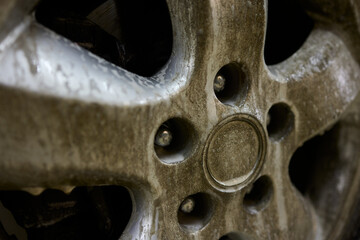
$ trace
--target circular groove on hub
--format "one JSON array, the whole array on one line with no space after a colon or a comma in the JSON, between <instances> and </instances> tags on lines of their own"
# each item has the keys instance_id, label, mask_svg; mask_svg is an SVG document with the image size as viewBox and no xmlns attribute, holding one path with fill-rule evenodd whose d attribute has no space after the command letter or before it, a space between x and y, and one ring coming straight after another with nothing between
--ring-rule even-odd
<instances>
[{"instance_id":1,"label":"circular groove on hub","mask_svg":"<svg viewBox=\"0 0 360 240\"><path fill-rule=\"evenodd\" d=\"M257 119L249 115L239 114L228 118L221 122L211 133L206 145L204 156L204 168L206 176L212 185L216 188L229 191L238 190L253 180L258 174L262 166L266 148L266 143L264 131Z\"/></svg>"}]
</instances>

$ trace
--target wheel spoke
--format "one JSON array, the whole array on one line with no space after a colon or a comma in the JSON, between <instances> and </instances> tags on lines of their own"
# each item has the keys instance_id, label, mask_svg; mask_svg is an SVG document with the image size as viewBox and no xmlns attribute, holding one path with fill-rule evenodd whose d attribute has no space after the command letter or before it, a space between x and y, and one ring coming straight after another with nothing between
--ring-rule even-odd
<instances>
[{"instance_id":1,"label":"wheel spoke","mask_svg":"<svg viewBox=\"0 0 360 240\"><path fill-rule=\"evenodd\" d=\"M358 43L360 39L360 34L359 30L360 22L360 4L358 1L348 0L325 0L317 1L305 0L301 0L303 5L311 16L322 25L326 27L336 31L338 35L342 36L342 38L351 49L354 58L359 62L360 58L358 53L360 52L360 47Z\"/></svg>"},{"instance_id":2,"label":"wheel spoke","mask_svg":"<svg viewBox=\"0 0 360 240\"><path fill-rule=\"evenodd\" d=\"M146 101L155 101L161 97L156 97L169 90L161 86L165 84L159 78L144 78L117 67L94 55L54 33L35 23L31 21L11 48L1 54L1 68L3 73L0 82L4 85L23 89L49 95L65 98L77 99L84 101L103 102L109 104L118 104L122 105L135 104L140 104ZM165 72L165 77L170 77Z\"/></svg>"},{"instance_id":3,"label":"wheel spoke","mask_svg":"<svg viewBox=\"0 0 360 240\"><path fill-rule=\"evenodd\" d=\"M212 13L211 17L212 21L212 47L213 61L221 62L224 65L232 61L236 61L250 65L256 62L261 62L265 35L266 17L265 8L266 4L264 0L251 1L253 2L239 1L211 1Z\"/></svg>"},{"instance_id":4,"label":"wheel spoke","mask_svg":"<svg viewBox=\"0 0 360 240\"><path fill-rule=\"evenodd\" d=\"M276 74L272 77L280 82L277 87L278 87L277 101L284 101L290 103L295 115L295 127L297 146L301 145L306 140L324 131L337 121L341 115L358 94L360 87L359 81L360 75L360 68L344 44L337 36L330 32L324 30L316 29L311 35L303 47L292 57L288 60L271 68L272 72Z\"/></svg>"},{"instance_id":5,"label":"wheel spoke","mask_svg":"<svg viewBox=\"0 0 360 240\"><path fill-rule=\"evenodd\" d=\"M202 72L202 75L193 78L198 82L212 81L217 71L223 66L231 62L236 62L257 68L254 64L262 61L262 54L265 35L265 23L266 17L265 10L265 1L260 0L250 2L240 1L224 1L220 2L210 1L204 1L200 2L188 1L180 3L177 1L168 1L169 8L171 13L174 31L174 49L175 55L183 56L182 52L185 52L185 59L191 58L195 72ZM204 89L204 85L200 86Z\"/></svg>"},{"instance_id":6,"label":"wheel spoke","mask_svg":"<svg viewBox=\"0 0 360 240\"><path fill-rule=\"evenodd\" d=\"M331 31L316 27L300 50L287 60L279 64L270 67L270 80L265 77L261 88L264 95L264 104L268 110L268 132L270 139L268 149L267 159L264 165L263 174L273 177L275 189L273 203L269 205L269 213L277 214L278 224L271 232L275 232L275 229L280 229L283 237L291 239L302 235L306 239L314 239L318 233L312 230L321 228L310 203L295 188L291 182L288 171L290 158L296 149L309 139L325 131L338 121L358 95L360 87L359 81L360 69L358 64L349 50L349 46ZM306 236L300 233L308 233L313 235ZM319 226L313 229L313 225ZM273 111L276 107L280 107Z\"/></svg>"},{"instance_id":7,"label":"wheel spoke","mask_svg":"<svg viewBox=\"0 0 360 240\"><path fill-rule=\"evenodd\" d=\"M288 151L288 146L284 144L273 143L269 145L267 159L268 159L264 166L263 173L272 179L274 188L274 193L270 203L260 214L260 216L254 216L249 218L262 218L262 222L267 224L266 231L262 234L274 234L274 238L286 239L314 239L315 232L313 226L318 224L311 210L311 206L299 192L295 188L291 183L288 172L288 162L291 156L291 152ZM272 222L272 219L276 219L276 222ZM255 230L258 226L254 226Z\"/></svg>"},{"instance_id":8,"label":"wheel spoke","mask_svg":"<svg viewBox=\"0 0 360 240\"><path fill-rule=\"evenodd\" d=\"M169 169L173 174L174 178L167 178L169 184L160 186L149 191L140 191L134 188L133 197L136 207L128 226L123 235L123 239L128 239L128 235L139 239L175 239L179 238L184 239L195 233L202 236L213 236L213 228L210 226L218 226L222 223L214 221L212 217L216 206L219 205L211 195L206 193L199 193L195 190L205 186L198 186L203 184L200 180L199 184L195 182L189 183L192 179L189 174L183 174L182 179L180 177L181 174L177 174ZM182 202L186 200L183 197L189 194L187 186L192 183L194 187L192 198L195 203L194 208L188 207L189 213L182 212L181 207ZM172 188L168 186L173 186L176 182L178 187ZM165 182L160 181L162 185Z\"/></svg>"},{"instance_id":9,"label":"wheel spoke","mask_svg":"<svg viewBox=\"0 0 360 240\"><path fill-rule=\"evenodd\" d=\"M168 212L164 212L164 208L165 204L158 199L154 199L153 196L145 195L136 192L134 193L136 205L136 209L133 213L132 217L126 229L122 235L122 239L131 239L129 238L138 239L173 239L179 236L184 236L184 233L180 231L177 222L176 215L169 214Z\"/></svg>"},{"instance_id":10,"label":"wheel spoke","mask_svg":"<svg viewBox=\"0 0 360 240\"><path fill-rule=\"evenodd\" d=\"M161 77L143 78L112 65L80 48L36 23L30 22L18 39L0 55L1 74L0 79L1 102L0 127L2 139L0 146L2 154L0 165L4 172L0 179L0 186L9 188L30 187L46 187L62 185L83 185L105 183L114 183L118 181L145 181L153 175L148 173L155 158L153 142L155 132L162 122L171 117L169 99L175 97L184 82L182 75L177 79L165 71ZM164 76L176 81L165 85ZM156 117L152 114L156 112Z\"/></svg>"}]
</instances>

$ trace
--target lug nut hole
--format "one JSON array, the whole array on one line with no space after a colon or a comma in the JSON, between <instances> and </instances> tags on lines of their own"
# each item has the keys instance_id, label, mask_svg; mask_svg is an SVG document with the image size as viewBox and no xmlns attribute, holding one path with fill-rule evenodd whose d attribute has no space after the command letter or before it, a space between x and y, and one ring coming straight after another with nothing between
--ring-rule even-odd
<instances>
[{"instance_id":1,"label":"lug nut hole","mask_svg":"<svg viewBox=\"0 0 360 240\"><path fill-rule=\"evenodd\" d=\"M219 240L250 240L251 238L244 234L235 232L230 232L232 233L229 233L221 237Z\"/></svg>"},{"instance_id":2,"label":"lug nut hole","mask_svg":"<svg viewBox=\"0 0 360 240\"><path fill-rule=\"evenodd\" d=\"M178 212L178 221L181 227L186 230L190 232L198 231L206 225L209 221L214 211L213 201L209 195L204 193L199 193L189 196L183 200L179 207Z\"/></svg>"},{"instance_id":3,"label":"lug nut hole","mask_svg":"<svg viewBox=\"0 0 360 240\"><path fill-rule=\"evenodd\" d=\"M272 197L274 192L272 180L267 176L263 176L258 179L258 180L254 182L252 187L250 191L244 196L243 205L248 212L252 214L254 214L266 208Z\"/></svg>"},{"instance_id":4,"label":"lug nut hole","mask_svg":"<svg viewBox=\"0 0 360 240\"><path fill-rule=\"evenodd\" d=\"M268 134L271 140L278 141L282 139L291 132L294 126L294 115L289 106L284 103L278 103L274 105L270 108L270 109L267 116L267 128Z\"/></svg>"},{"instance_id":5,"label":"lug nut hole","mask_svg":"<svg viewBox=\"0 0 360 240\"><path fill-rule=\"evenodd\" d=\"M154 139L154 146L155 152L159 159L164 162L170 164L179 162L184 160L188 155L191 151L191 148L194 137L194 130L192 126L186 121L182 119L178 118L173 118L163 123L160 126L155 134Z\"/></svg>"},{"instance_id":6,"label":"lug nut hole","mask_svg":"<svg viewBox=\"0 0 360 240\"><path fill-rule=\"evenodd\" d=\"M245 98L247 93L248 87L248 83L247 76L242 66L236 63L230 63L221 68L214 78L213 90L218 100L225 104L232 105L236 103L238 104L242 102Z\"/></svg>"}]
</instances>

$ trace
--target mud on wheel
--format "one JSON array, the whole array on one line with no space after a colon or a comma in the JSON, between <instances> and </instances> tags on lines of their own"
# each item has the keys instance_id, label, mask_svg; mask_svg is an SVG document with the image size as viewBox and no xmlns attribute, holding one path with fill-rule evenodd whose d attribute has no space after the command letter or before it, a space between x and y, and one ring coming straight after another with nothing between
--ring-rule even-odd
<instances>
[{"instance_id":1,"label":"mud on wheel","mask_svg":"<svg viewBox=\"0 0 360 240\"><path fill-rule=\"evenodd\" d=\"M56 0L0 0L0 7L0 223L0 239L230 239L234 240L279 239L358 239L360 235L360 95L360 2L352 0L301 0L297 1L253 0L184 1Z\"/></svg>"}]
</instances>

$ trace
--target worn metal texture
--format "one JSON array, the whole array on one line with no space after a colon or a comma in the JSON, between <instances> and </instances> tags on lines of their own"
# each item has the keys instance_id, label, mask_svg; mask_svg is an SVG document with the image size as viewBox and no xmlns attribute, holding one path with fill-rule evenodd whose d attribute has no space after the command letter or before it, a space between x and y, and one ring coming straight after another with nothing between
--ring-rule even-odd
<instances>
[{"instance_id":1,"label":"worn metal texture","mask_svg":"<svg viewBox=\"0 0 360 240\"><path fill-rule=\"evenodd\" d=\"M359 46L360 40L360 4L354 0L302 0L316 24L305 44L292 56L281 64L266 66L263 55L267 17L267 0L180 1L167 0L173 27L173 50L170 61L153 77L141 77L105 61L37 23L28 11L19 18L0 14L0 153L0 189L24 190L35 193L47 188L71 189L75 186L120 185L128 188L133 198L133 214L121 239L217 239L225 235L247 239L340 239L359 191L360 172L359 157L360 104L357 98L360 88ZM341 198L332 214L327 214L330 208L324 206L323 196L311 198L302 195L292 184L287 170L293 153L306 141L330 128L340 119L345 128L338 144L353 144L344 146L346 153L338 155L349 162L344 168L353 170L342 175L344 187L335 190ZM170 118L188 132L183 135L184 146L168 154L159 153L153 145L158 128ZM198 193L204 193L207 213L191 226L179 222L178 211L184 199ZM219 70L229 64L238 72L240 85L229 90L235 97L224 98L216 97L213 84ZM267 176L272 189L262 206L249 208L244 199L260 176ZM267 128L270 108L281 102L290 114L281 115L289 124L269 135ZM0 6L5 6L7 12L18 12L20 1L0 0ZM35 1L27 1L32 8ZM327 186L329 191L336 186Z\"/></svg>"}]
</instances>

